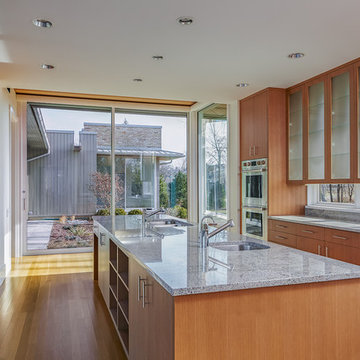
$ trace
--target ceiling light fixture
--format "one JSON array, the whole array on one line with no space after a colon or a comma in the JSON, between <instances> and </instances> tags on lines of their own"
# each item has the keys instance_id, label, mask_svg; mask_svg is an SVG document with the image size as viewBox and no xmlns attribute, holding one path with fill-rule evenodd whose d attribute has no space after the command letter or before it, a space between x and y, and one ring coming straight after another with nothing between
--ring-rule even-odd
<instances>
[{"instance_id":1,"label":"ceiling light fixture","mask_svg":"<svg viewBox=\"0 0 360 360\"><path fill-rule=\"evenodd\" d=\"M163 56L159 55L156 55L152 56L152 59L157 60L162 60L165 58Z\"/></svg>"},{"instance_id":2,"label":"ceiling light fixture","mask_svg":"<svg viewBox=\"0 0 360 360\"><path fill-rule=\"evenodd\" d=\"M141 82L144 81L140 78L134 78L133 81L136 82Z\"/></svg>"},{"instance_id":3,"label":"ceiling light fixture","mask_svg":"<svg viewBox=\"0 0 360 360\"><path fill-rule=\"evenodd\" d=\"M50 64L42 64L41 67L43 69L49 69L47 70L53 69L56 67Z\"/></svg>"},{"instance_id":4,"label":"ceiling light fixture","mask_svg":"<svg viewBox=\"0 0 360 360\"><path fill-rule=\"evenodd\" d=\"M249 83L241 82L243 83L240 83L236 84L236 86L241 88L246 87L250 86L249 85Z\"/></svg>"},{"instance_id":5,"label":"ceiling light fixture","mask_svg":"<svg viewBox=\"0 0 360 360\"><path fill-rule=\"evenodd\" d=\"M191 25L193 22L193 18L189 17L179 17L177 20L180 25Z\"/></svg>"},{"instance_id":6,"label":"ceiling light fixture","mask_svg":"<svg viewBox=\"0 0 360 360\"><path fill-rule=\"evenodd\" d=\"M51 28L53 26L52 22L49 21L44 19L35 19L32 21L35 26L43 28Z\"/></svg>"},{"instance_id":7,"label":"ceiling light fixture","mask_svg":"<svg viewBox=\"0 0 360 360\"><path fill-rule=\"evenodd\" d=\"M301 58L305 56L305 54L300 52L294 52L296 53L292 53L287 56L291 59L297 59Z\"/></svg>"}]
</instances>

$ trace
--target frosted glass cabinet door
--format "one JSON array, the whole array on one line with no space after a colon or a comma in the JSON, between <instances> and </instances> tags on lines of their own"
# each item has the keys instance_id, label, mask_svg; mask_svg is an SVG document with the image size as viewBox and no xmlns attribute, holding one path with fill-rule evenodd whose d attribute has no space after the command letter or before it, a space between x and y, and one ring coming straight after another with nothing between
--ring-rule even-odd
<instances>
[{"instance_id":1,"label":"frosted glass cabinet door","mask_svg":"<svg viewBox=\"0 0 360 360\"><path fill-rule=\"evenodd\" d=\"M308 179L324 179L325 175L325 165L324 142L324 82L320 82L308 87L308 94L309 106L308 111L309 119L308 142Z\"/></svg>"},{"instance_id":2,"label":"frosted glass cabinet door","mask_svg":"<svg viewBox=\"0 0 360 360\"><path fill-rule=\"evenodd\" d=\"M303 180L303 145L303 132L302 109L302 91L298 91L289 95L289 180Z\"/></svg>"},{"instance_id":3,"label":"frosted glass cabinet door","mask_svg":"<svg viewBox=\"0 0 360 360\"><path fill-rule=\"evenodd\" d=\"M332 91L331 95L332 105L332 113L331 120L332 118L331 131L331 179L346 179L350 178L350 75L348 71L344 73L336 76L331 79L331 87Z\"/></svg>"}]
</instances>

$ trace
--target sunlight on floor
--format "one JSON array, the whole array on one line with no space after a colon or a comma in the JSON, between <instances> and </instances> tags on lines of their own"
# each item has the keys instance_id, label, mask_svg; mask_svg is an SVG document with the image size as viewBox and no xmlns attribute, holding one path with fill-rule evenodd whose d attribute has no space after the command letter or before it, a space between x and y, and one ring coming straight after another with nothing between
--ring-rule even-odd
<instances>
[{"instance_id":1,"label":"sunlight on floor","mask_svg":"<svg viewBox=\"0 0 360 360\"><path fill-rule=\"evenodd\" d=\"M93 271L93 253L77 253L75 254L59 254L49 255L27 256L12 259L12 270L9 275L10 277L33 276L55 275L60 274L67 274L91 272Z\"/></svg>"}]
</instances>

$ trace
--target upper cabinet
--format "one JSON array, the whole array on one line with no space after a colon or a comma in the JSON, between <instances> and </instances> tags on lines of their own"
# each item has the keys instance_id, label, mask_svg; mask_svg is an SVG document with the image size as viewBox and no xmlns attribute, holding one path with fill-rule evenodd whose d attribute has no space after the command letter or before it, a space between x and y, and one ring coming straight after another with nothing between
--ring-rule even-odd
<instances>
[{"instance_id":1,"label":"upper cabinet","mask_svg":"<svg viewBox=\"0 0 360 360\"><path fill-rule=\"evenodd\" d=\"M306 183L324 183L359 182L360 178L360 159L359 155L360 151L359 131L360 127L360 115L356 115L358 111L359 87L359 63L352 63L291 88L287 91L288 103L288 181Z\"/></svg>"},{"instance_id":2,"label":"upper cabinet","mask_svg":"<svg viewBox=\"0 0 360 360\"><path fill-rule=\"evenodd\" d=\"M268 141L267 140L267 115L268 93L266 90L254 96L252 96L241 101L240 112L240 124L241 140L240 144L241 160L247 160L261 158L266 158L268 153L267 148Z\"/></svg>"},{"instance_id":3,"label":"upper cabinet","mask_svg":"<svg viewBox=\"0 0 360 360\"><path fill-rule=\"evenodd\" d=\"M331 179L350 179L350 73L346 70L345 72L330 77L331 101L331 115L330 119L331 123Z\"/></svg>"},{"instance_id":4,"label":"upper cabinet","mask_svg":"<svg viewBox=\"0 0 360 360\"><path fill-rule=\"evenodd\" d=\"M289 146L288 151L289 162L288 167L288 176L290 180L303 180L303 109L302 105L303 101L303 93L302 89L297 89L289 94L289 119L288 142Z\"/></svg>"}]
</instances>

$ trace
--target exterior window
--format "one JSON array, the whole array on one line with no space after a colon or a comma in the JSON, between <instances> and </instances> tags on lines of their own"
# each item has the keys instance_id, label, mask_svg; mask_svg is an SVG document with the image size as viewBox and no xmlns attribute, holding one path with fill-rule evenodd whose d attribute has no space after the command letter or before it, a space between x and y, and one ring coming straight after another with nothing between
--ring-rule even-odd
<instances>
[{"instance_id":1,"label":"exterior window","mask_svg":"<svg viewBox=\"0 0 360 360\"><path fill-rule=\"evenodd\" d=\"M126 158L126 182L125 189L126 187L125 195L126 193L125 206L127 208L151 208L155 207L155 192L154 194L155 186L155 163L154 159L150 157L151 158Z\"/></svg>"},{"instance_id":2,"label":"exterior window","mask_svg":"<svg viewBox=\"0 0 360 360\"><path fill-rule=\"evenodd\" d=\"M227 126L227 108L225 104L214 104L199 112L198 116L199 148L199 217L201 218L205 215L210 215L217 218L217 221L224 221L227 217L227 153L228 149Z\"/></svg>"},{"instance_id":3,"label":"exterior window","mask_svg":"<svg viewBox=\"0 0 360 360\"><path fill-rule=\"evenodd\" d=\"M355 184L319 184L319 203L327 203L332 204L330 203L347 204L355 204Z\"/></svg>"}]
</instances>

